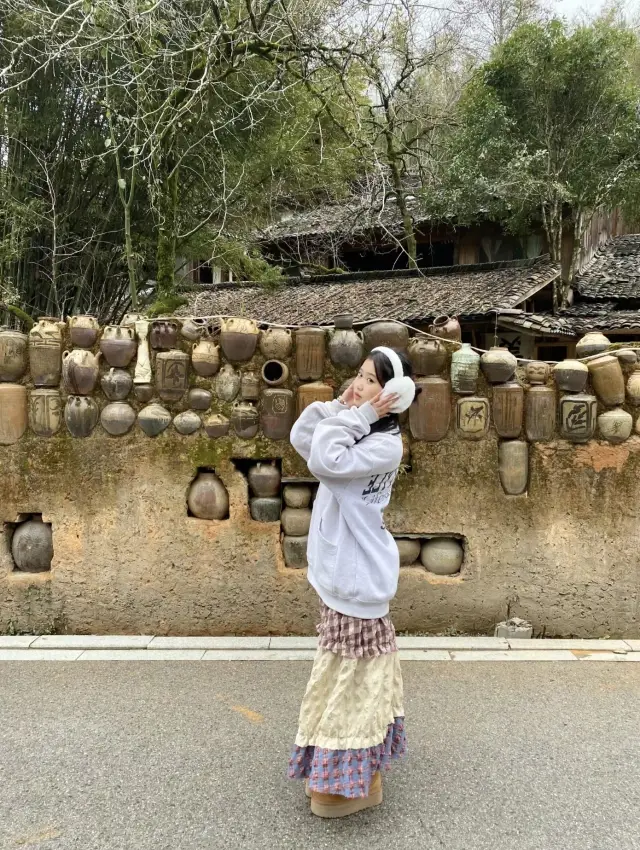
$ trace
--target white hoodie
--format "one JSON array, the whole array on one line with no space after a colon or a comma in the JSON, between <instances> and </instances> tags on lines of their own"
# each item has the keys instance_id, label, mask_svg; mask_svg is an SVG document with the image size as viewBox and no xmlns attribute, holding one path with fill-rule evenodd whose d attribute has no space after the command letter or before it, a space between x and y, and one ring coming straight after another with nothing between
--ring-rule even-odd
<instances>
[{"instance_id":1,"label":"white hoodie","mask_svg":"<svg viewBox=\"0 0 640 850\"><path fill-rule=\"evenodd\" d=\"M399 556L396 543L385 527L382 512L389 501L392 487L402 456L403 447L399 430L369 434L372 425L379 417L370 403L350 408L335 400L330 402L314 402L303 411L291 430L291 443L307 463L308 469L320 481L313 509L307 548L308 579L326 605L344 614L366 619L385 616L397 588L399 572Z\"/></svg>"}]
</instances>

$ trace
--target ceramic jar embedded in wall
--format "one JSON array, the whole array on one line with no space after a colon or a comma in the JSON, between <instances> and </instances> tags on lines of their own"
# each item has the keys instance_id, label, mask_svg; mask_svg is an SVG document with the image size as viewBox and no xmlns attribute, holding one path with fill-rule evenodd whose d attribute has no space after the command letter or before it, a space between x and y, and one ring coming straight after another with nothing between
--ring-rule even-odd
<instances>
[{"instance_id":1,"label":"ceramic jar embedded in wall","mask_svg":"<svg viewBox=\"0 0 640 850\"><path fill-rule=\"evenodd\" d=\"M498 468L500 481L504 492L508 495L521 495L527 489L529 462L529 447L525 441L515 440L507 440L499 444L499 459Z\"/></svg>"},{"instance_id":2,"label":"ceramic jar embedded in wall","mask_svg":"<svg viewBox=\"0 0 640 850\"><path fill-rule=\"evenodd\" d=\"M459 436L466 439L475 440L482 439L487 433L489 426L489 403L486 398L478 397L467 397L458 399L456 409L456 428Z\"/></svg>"},{"instance_id":3,"label":"ceramic jar embedded in wall","mask_svg":"<svg viewBox=\"0 0 640 850\"><path fill-rule=\"evenodd\" d=\"M525 433L529 441L550 441L554 438L556 418L556 394L553 387L543 386L532 386L527 392L525 398Z\"/></svg>"},{"instance_id":4,"label":"ceramic jar embedded in wall","mask_svg":"<svg viewBox=\"0 0 640 850\"><path fill-rule=\"evenodd\" d=\"M480 362L480 355L474 351L469 343L462 343L458 349L452 354L451 365L451 381L453 392L457 394L474 394L477 390L477 383L479 374Z\"/></svg>"},{"instance_id":5,"label":"ceramic jar embedded in wall","mask_svg":"<svg viewBox=\"0 0 640 850\"><path fill-rule=\"evenodd\" d=\"M633 420L632 416L621 408L614 408L614 409L606 411L597 417L598 428L601 435L607 440L612 443L620 443L625 441L630 436L633 426Z\"/></svg>"},{"instance_id":6,"label":"ceramic jar embedded in wall","mask_svg":"<svg viewBox=\"0 0 640 850\"><path fill-rule=\"evenodd\" d=\"M263 391L261 409L261 426L264 436L269 439L276 440L287 439L295 418L295 406L294 395L292 391L284 388L270 388Z\"/></svg>"},{"instance_id":7,"label":"ceramic jar embedded in wall","mask_svg":"<svg viewBox=\"0 0 640 850\"><path fill-rule=\"evenodd\" d=\"M230 427L230 422L223 414L215 413L205 418L203 423L204 429L208 436L212 438L222 437L228 434Z\"/></svg>"},{"instance_id":8,"label":"ceramic jar embedded in wall","mask_svg":"<svg viewBox=\"0 0 640 850\"><path fill-rule=\"evenodd\" d=\"M205 389L196 387L189 390L188 397L188 403L191 408L195 410L204 411L209 409L211 405L213 396L211 392Z\"/></svg>"},{"instance_id":9,"label":"ceramic jar embedded in wall","mask_svg":"<svg viewBox=\"0 0 640 850\"><path fill-rule=\"evenodd\" d=\"M633 370L627 381L626 388L627 398L630 404L634 406L640 406L640 365L636 365Z\"/></svg>"},{"instance_id":10,"label":"ceramic jar embedded in wall","mask_svg":"<svg viewBox=\"0 0 640 850\"><path fill-rule=\"evenodd\" d=\"M18 441L26 430L28 418L27 407L27 391L25 386L11 383L1 383L0 388L0 445L10 445Z\"/></svg>"},{"instance_id":11,"label":"ceramic jar embedded in wall","mask_svg":"<svg viewBox=\"0 0 640 850\"><path fill-rule=\"evenodd\" d=\"M197 317L195 318L188 318L182 323L181 332L181 336L189 342L195 342L203 335L209 333L209 328L208 319Z\"/></svg>"},{"instance_id":12,"label":"ceramic jar embedded in wall","mask_svg":"<svg viewBox=\"0 0 640 850\"><path fill-rule=\"evenodd\" d=\"M164 407L157 403L152 403L143 408L138 414L137 420L140 427L147 436L152 437L158 436L161 433L168 427L171 421L171 414Z\"/></svg>"},{"instance_id":13,"label":"ceramic jar embedded in wall","mask_svg":"<svg viewBox=\"0 0 640 850\"><path fill-rule=\"evenodd\" d=\"M159 352L156 358L156 386L161 399L169 401L177 401L183 396L188 387L189 361L189 355L179 349Z\"/></svg>"},{"instance_id":14,"label":"ceramic jar embedded in wall","mask_svg":"<svg viewBox=\"0 0 640 850\"><path fill-rule=\"evenodd\" d=\"M363 335L365 351L367 353L371 351L374 347L383 346L389 347L393 349L403 350L407 348L409 340L409 333L408 329L405 325L392 321L381 321L366 325L363 329Z\"/></svg>"},{"instance_id":15,"label":"ceramic jar embedded in wall","mask_svg":"<svg viewBox=\"0 0 640 850\"><path fill-rule=\"evenodd\" d=\"M177 432L182 435L189 435L198 431L202 427L202 422L198 414L191 410L187 410L174 417L173 424Z\"/></svg>"},{"instance_id":16,"label":"ceramic jar embedded in wall","mask_svg":"<svg viewBox=\"0 0 640 850\"><path fill-rule=\"evenodd\" d=\"M526 378L531 385L545 385L551 373L551 367L546 363L542 361L531 361L526 364L525 371Z\"/></svg>"},{"instance_id":17,"label":"ceramic jar embedded in wall","mask_svg":"<svg viewBox=\"0 0 640 850\"><path fill-rule=\"evenodd\" d=\"M409 425L412 436L417 440L436 441L445 437L449 429L451 410L451 395L449 381L433 376L416 379L415 384L422 389L416 400L409 408Z\"/></svg>"},{"instance_id":18,"label":"ceramic jar embedded in wall","mask_svg":"<svg viewBox=\"0 0 640 850\"><path fill-rule=\"evenodd\" d=\"M260 497L274 497L278 495L280 487L281 477L279 469L273 464L269 463L260 462L250 468L247 475L248 482L254 495Z\"/></svg>"},{"instance_id":19,"label":"ceramic jar embedded in wall","mask_svg":"<svg viewBox=\"0 0 640 850\"><path fill-rule=\"evenodd\" d=\"M100 415L100 419L102 426L107 433L114 436L119 436L128 432L133 425L136 419L136 414L132 407L127 403L122 401L108 403L102 410Z\"/></svg>"},{"instance_id":20,"label":"ceramic jar embedded in wall","mask_svg":"<svg viewBox=\"0 0 640 850\"><path fill-rule=\"evenodd\" d=\"M62 357L62 374L65 390L69 393L75 395L90 395L94 390L98 381L100 353L94 355L87 349L75 349L71 351L64 351Z\"/></svg>"},{"instance_id":21,"label":"ceramic jar embedded in wall","mask_svg":"<svg viewBox=\"0 0 640 850\"><path fill-rule=\"evenodd\" d=\"M64 411L64 416L66 425L71 435L77 438L84 438L89 436L97 424L99 413L96 403L90 397L75 395L70 395L67 399Z\"/></svg>"},{"instance_id":22,"label":"ceramic jar embedded in wall","mask_svg":"<svg viewBox=\"0 0 640 850\"><path fill-rule=\"evenodd\" d=\"M332 387L321 382L311 382L313 383L302 384L298 387L297 394L297 412L299 416L306 407L316 401L331 401L333 398L333 391Z\"/></svg>"},{"instance_id":23,"label":"ceramic jar embedded in wall","mask_svg":"<svg viewBox=\"0 0 640 850\"><path fill-rule=\"evenodd\" d=\"M408 348L408 356L413 368L414 374L418 376L435 376L441 373L446 363L447 357L447 352L445 346L437 340L417 337L409 339Z\"/></svg>"},{"instance_id":24,"label":"ceramic jar embedded in wall","mask_svg":"<svg viewBox=\"0 0 640 850\"><path fill-rule=\"evenodd\" d=\"M553 369L554 376L557 386L562 392L581 393L585 387L589 373L588 367L583 363L577 360L571 359L567 359L555 365Z\"/></svg>"},{"instance_id":25,"label":"ceramic jar embedded in wall","mask_svg":"<svg viewBox=\"0 0 640 850\"><path fill-rule=\"evenodd\" d=\"M603 354L588 362L588 367L593 389L600 400L607 406L616 406L624 403L625 393L625 386L623 373L619 360L611 355Z\"/></svg>"},{"instance_id":26,"label":"ceramic jar embedded in wall","mask_svg":"<svg viewBox=\"0 0 640 850\"><path fill-rule=\"evenodd\" d=\"M217 475L213 472L201 471L190 486L187 497L188 506L192 515L200 519L215 520L222 520L228 516L229 508L229 500L228 493L224 485Z\"/></svg>"},{"instance_id":27,"label":"ceramic jar embedded in wall","mask_svg":"<svg viewBox=\"0 0 640 850\"><path fill-rule=\"evenodd\" d=\"M464 553L462 545L458 540L450 538L432 538L422 543L420 559L423 565L429 572L440 575L451 575L460 571L462 565Z\"/></svg>"},{"instance_id":28,"label":"ceramic jar embedded in wall","mask_svg":"<svg viewBox=\"0 0 640 850\"><path fill-rule=\"evenodd\" d=\"M331 335L328 348L331 361L334 365L350 368L355 368L362 362L364 349L363 336L361 332L357 332L352 329L336 329Z\"/></svg>"},{"instance_id":29,"label":"ceramic jar embedded in wall","mask_svg":"<svg viewBox=\"0 0 640 850\"><path fill-rule=\"evenodd\" d=\"M136 352L137 346L135 335L135 328L131 326L126 327L111 325L105 327L100 342L100 350L103 354L108 365L117 368L126 368L131 362Z\"/></svg>"},{"instance_id":30,"label":"ceramic jar embedded in wall","mask_svg":"<svg viewBox=\"0 0 640 850\"><path fill-rule=\"evenodd\" d=\"M508 382L504 384L497 384L493 386L492 402L493 424L499 436L505 438L514 438L519 436L522 429L524 406L524 389L516 382Z\"/></svg>"},{"instance_id":31,"label":"ceramic jar embedded in wall","mask_svg":"<svg viewBox=\"0 0 640 850\"><path fill-rule=\"evenodd\" d=\"M279 360L284 360L290 356L293 344L291 329L271 327L261 333L260 338L260 350L264 357L268 359Z\"/></svg>"},{"instance_id":32,"label":"ceramic jar embedded in wall","mask_svg":"<svg viewBox=\"0 0 640 850\"><path fill-rule=\"evenodd\" d=\"M205 377L211 377L219 372L220 364L219 346L215 344L211 338L202 336L199 341L193 343L191 358L194 371L200 376Z\"/></svg>"},{"instance_id":33,"label":"ceramic jar embedded in wall","mask_svg":"<svg viewBox=\"0 0 640 850\"><path fill-rule=\"evenodd\" d=\"M229 360L235 362L249 361L255 352L258 340L259 332L257 324L254 320L238 317L233 317L221 320L220 344L225 357Z\"/></svg>"},{"instance_id":34,"label":"ceramic jar embedded in wall","mask_svg":"<svg viewBox=\"0 0 640 850\"><path fill-rule=\"evenodd\" d=\"M417 539L407 538L394 538L398 549L400 566L410 566L416 562L420 556L421 548L421 541Z\"/></svg>"},{"instance_id":35,"label":"ceramic jar embedded in wall","mask_svg":"<svg viewBox=\"0 0 640 850\"><path fill-rule=\"evenodd\" d=\"M299 537L306 536L309 532L311 520L311 511L307 508L294 508L286 507L281 514L281 523L284 534L293 537Z\"/></svg>"},{"instance_id":36,"label":"ceramic jar embedded in wall","mask_svg":"<svg viewBox=\"0 0 640 850\"><path fill-rule=\"evenodd\" d=\"M580 339L576 345L576 358L582 358L601 353L605 351L610 344L610 340L606 336L599 332L588 332Z\"/></svg>"},{"instance_id":37,"label":"ceramic jar embedded in wall","mask_svg":"<svg viewBox=\"0 0 640 850\"><path fill-rule=\"evenodd\" d=\"M259 428L259 414L256 408L250 402L235 402L232 411L230 419L231 424L237 436L244 439L251 439L257 435Z\"/></svg>"},{"instance_id":38,"label":"ceramic jar embedded in wall","mask_svg":"<svg viewBox=\"0 0 640 850\"><path fill-rule=\"evenodd\" d=\"M177 348L178 342L178 334L179 326L176 320L160 318L152 321L149 336L149 341L152 348L156 350L169 350Z\"/></svg>"},{"instance_id":39,"label":"ceramic jar embedded in wall","mask_svg":"<svg viewBox=\"0 0 640 850\"><path fill-rule=\"evenodd\" d=\"M123 369L112 368L101 377L101 386L104 393L108 400L113 401L122 401L127 397L133 386L133 380L129 372Z\"/></svg>"},{"instance_id":40,"label":"ceramic jar embedded in wall","mask_svg":"<svg viewBox=\"0 0 640 850\"><path fill-rule=\"evenodd\" d=\"M280 386L286 382L289 376L289 371L288 367L284 362L277 360L268 360L263 365L261 373L263 379L266 384L272 387Z\"/></svg>"},{"instance_id":41,"label":"ceramic jar embedded in wall","mask_svg":"<svg viewBox=\"0 0 640 850\"><path fill-rule=\"evenodd\" d=\"M296 369L299 380L317 380L321 378L324 370L325 348L325 329L316 327L305 327L297 330L295 334L296 352Z\"/></svg>"},{"instance_id":42,"label":"ceramic jar embedded in wall","mask_svg":"<svg viewBox=\"0 0 640 850\"><path fill-rule=\"evenodd\" d=\"M260 391L260 382L256 373L250 371L242 374L241 381L240 395L242 400L249 401L255 401L259 399Z\"/></svg>"},{"instance_id":43,"label":"ceramic jar embedded in wall","mask_svg":"<svg viewBox=\"0 0 640 850\"><path fill-rule=\"evenodd\" d=\"M13 534L11 541L11 553L17 569L23 572L42 572L50 570L54 552L53 545L51 525L43 522L41 516L37 516L19 524Z\"/></svg>"},{"instance_id":44,"label":"ceramic jar embedded in wall","mask_svg":"<svg viewBox=\"0 0 640 850\"><path fill-rule=\"evenodd\" d=\"M99 331L99 324L95 316L88 315L74 315L69 318L68 322L70 338L72 344L74 348L92 348L95 344L97 340Z\"/></svg>"},{"instance_id":45,"label":"ceramic jar embedded in wall","mask_svg":"<svg viewBox=\"0 0 640 850\"><path fill-rule=\"evenodd\" d=\"M215 386L216 394L220 400L227 402L233 401L238 394L240 388L241 378L240 374L234 370L231 364L225 364L216 377Z\"/></svg>"},{"instance_id":46,"label":"ceramic jar embedded in wall","mask_svg":"<svg viewBox=\"0 0 640 850\"><path fill-rule=\"evenodd\" d=\"M597 400L595 396L584 394L565 395L560 401L560 427L563 438L575 442L586 442L593 438L595 432L597 409Z\"/></svg>"},{"instance_id":47,"label":"ceramic jar embedded in wall","mask_svg":"<svg viewBox=\"0 0 640 850\"><path fill-rule=\"evenodd\" d=\"M27 352L28 338L25 334L6 328L0 328L0 382L16 382L25 374L27 367Z\"/></svg>"},{"instance_id":48,"label":"ceramic jar embedded in wall","mask_svg":"<svg viewBox=\"0 0 640 850\"><path fill-rule=\"evenodd\" d=\"M517 359L508 349L495 346L482 355L480 361L481 368L487 380L491 383L504 383L510 381L514 374L517 366Z\"/></svg>"},{"instance_id":49,"label":"ceramic jar embedded in wall","mask_svg":"<svg viewBox=\"0 0 640 850\"><path fill-rule=\"evenodd\" d=\"M443 315L435 318L433 324L428 328L430 333L443 339L460 342L461 340L461 328L457 318Z\"/></svg>"},{"instance_id":50,"label":"ceramic jar embedded in wall","mask_svg":"<svg viewBox=\"0 0 640 850\"><path fill-rule=\"evenodd\" d=\"M43 317L29 330L29 363L31 380L35 386L51 387L59 385L61 374L62 337L61 328L65 326L54 318Z\"/></svg>"},{"instance_id":51,"label":"ceramic jar embedded in wall","mask_svg":"<svg viewBox=\"0 0 640 850\"><path fill-rule=\"evenodd\" d=\"M61 398L58 389L40 388L31 391L29 401L29 426L36 435L42 437L51 437L59 430L61 424L63 411Z\"/></svg>"}]
</instances>

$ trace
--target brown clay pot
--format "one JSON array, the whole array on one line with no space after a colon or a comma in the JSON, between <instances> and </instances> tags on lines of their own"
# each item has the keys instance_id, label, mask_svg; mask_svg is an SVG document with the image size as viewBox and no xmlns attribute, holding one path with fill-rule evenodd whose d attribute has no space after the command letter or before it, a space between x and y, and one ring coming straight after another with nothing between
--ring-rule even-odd
<instances>
[{"instance_id":1,"label":"brown clay pot","mask_svg":"<svg viewBox=\"0 0 640 850\"><path fill-rule=\"evenodd\" d=\"M362 331L364 341L365 353L369 353L374 347L383 346L389 347L393 349L404 350L407 348L409 340L409 333L408 328L404 325L394 321L380 321L365 326Z\"/></svg>"},{"instance_id":2,"label":"brown clay pot","mask_svg":"<svg viewBox=\"0 0 640 850\"><path fill-rule=\"evenodd\" d=\"M136 420L136 414L133 408L125 402L121 401L118 401L107 404L102 410L100 416L101 425L108 434L115 436L119 436L125 434L130 430Z\"/></svg>"},{"instance_id":3,"label":"brown clay pot","mask_svg":"<svg viewBox=\"0 0 640 850\"><path fill-rule=\"evenodd\" d=\"M214 375L219 371L220 363L219 346L215 344L211 338L203 337L198 342L193 343L191 358L194 371L199 375L203 377L210 377Z\"/></svg>"},{"instance_id":4,"label":"brown clay pot","mask_svg":"<svg viewBox=\"0 0 640 850\"><path fill-rule=\"evenodd\" d=\"M250 360L255 351L258 339L259 329L254 320L237 317L223 319L221 324L220 343L223 352L228 361L242 362Z\"/></svg>"},{"instance_id":5,"label":"brown clay pot","mask_svg":"<svg viewBox=\"0 0 640 850\"><path fill-rule=\"evenodd\" d=\"M41 517L36 516L18 525L13 534L11 542L11 551L17 570L24 572L42 572L50 570L54 552L53 548L52 531L50 523L44 523Z\"/></svg>"},{"instance_id":6,"label":"brown clay pot","mask_svg":"<svg viewBox=\"0 0 640 850\"><path fill-rule=\"evenodd\" d=\"M624 377L619 360L614 356L603 354L587 363L593 389L600 400L607 406L617 406L624 403L625 393Z\"/></svg>"},{"instance_id":7,"label":"brown clay pot","mask_svg":"<svg viewBox=\"0 0 640 850\"><path fill-rule=\"evenodd\" d=\"M418 440L437 441L445 437L449 428L451 412L451 390L449 382L436 376L416 379L416 386L421 388L421 392L414 403L409 407L409 425L412 436Z\"/></svg>"},{"instance_id":8,"label":"brown clay pot","mask_svg":"<svg viewBox=\"0 0 640 850\"><path fill-rule=\"evenodd\" d=\"M201 471L190 486L187 497L187 504L192 515L198 518L210 520L221 520L228 517L229 509L229 498L225 486L214 472Z\"/></svg>"},{"instance_id":9,"label":"brown clay pot","mask_svg":"<svg viewBox=\"0 0 640 850\"><path fill-rule=\"evenodd\" d=\"M96 318L90 315L73 315L68 321L70 337L71 342L74 348L92 348L95 344L97 340L99 332L99 324Z\"/></svg>"},{"instance_id":10,"label":"brown clay pot","mask_svg":"<svg viewBox=\"0 0 640 850\"><path fill-rule=\"evenodd\" d=\"M550 365L542 361L530 361L525 368L525 374L527 379L531 385L545 385L551 373L551 369Z\"/></svg>"},{"instance_id":11,"label":"brown clay pot","mask_svg":"<svg viewBox=\"0 0 640 850\"><path fill-rule=\"evenodd\" d=\"M209 437L216 438L224 436L229 432L230 426L229 420L221 414L215 413L206 418L203 423L205 431Z\"/></svg>"},{"instance_id":12,"label":"brown clay pot","mask_svg":"<svg viewBox=\"0 0 640 850\"><path fill-rule=\"evenodd\" d=\"M101 387L106 397L111 401L122 401L127 397L133 385L133 379L128 371L121 369L111 368L108 372L103 375L101 379Z\"/></svg>"},{"instance_id":13,"label":"brown clay pot","mask_svg":"<svg viewBox=\"0 0 640 850\"><path fill-rule=\"evenodd\" d=\"M16 382L23 376L27 368L27 354L28 338L25 334L6 328L0 328L0 382Z\"/></svg>"},{"instance_id":14,"label":"brown clay pot","mask_svg":"<svg viewBox=\"0 0 640 850\"><path fill-rule=\"evenodd\" d=\"M196 387L189 390L188 397L189 406L194 410L204 411L209 409L211 405L213 396L211 392L205 389Z\"/></svg>"},{"instance_id":15,"label":"brown clay pot","mask_svg":"<svg viewBox=\"0 0 640 850\"><path fill-rule=\"evenodd\" d=\"M159 352L156 358L156 386L161 399L169 401L176 401L182 398L188 387L189 355L179 349Z\"/></svg>"},{"instance_id":16,"label":"brown clay pot","mask_svg":"<svg viewBox=\"0 0 640 850\"><path fill-rule=\"evenodd\" d=\"M442 372L447 360L447 352L445 346L437 340L415 337L409 340L408 347L408 356L412 364L414 372L417 376L433 376L438 375Z\"/></svg>"},{"instance_id":17,"label":"brown clay pot","mask_svg":"<svg viewBox=\"0 0 640 850\"><path fill-rule=\"evenodd\" d=\"M11 383L2 383L0 387L0 445L10 445L18 441L26 430L28 418L27 407L27 391L25 386Z\"/></svg>"},{"instance_id":18,"label":"brown clay pot","mask_svg":"<svg viewBox=\"0 0 640 850\"><path fill-rule=\"evenodd\" d=\"M572 442L586 442L593 438L595 432L597 411L597 400L595 396L585 394L565 395L560 401L560 427L562 437Z\"/></svg>"},{"instance_id":19,"label":"brown clay pot","mask_svg":"<svg viewBox=\"0 0 640 850\"><path fill-rule=\"evenodd\" d=\"M237 436L243 439L251 439L257 435L259 428L259 414L256 408L250 402L234 402L230 419L233 428Z\"/></svg>"},{"instance_id":20,"label":"brown clay pot","mask_svg":"<svg viewBox=\"0 0 640 850\"><path fill-rule=\"evenodd\" d=\"M280 516L283 531L285 535L296 537L306 536L309 532L311 517L311 510L307 508L295 508L285 507Z\"/></svg>"},{"instance_id":21,"label":"brown clay pot","mask_svg":"<svg viewBox=\"0 0 640 850\"><path fill-rule=\"evenodd\" d=\"M504 384L496 384L493 388L492 407L494 427L499 436L505 438L517 438L520 434L522 429L524 406L524 389L516 382L508 382Z\"/></svg>"},{"instance_id":22,"label":"brown clay pot","mask_svg":"<svg viewBox=\"0 0 640 850\"><path fill-rule=\"evenodd\" d=\"M517 360L515 356L505 348L494 346L489 351L484 353L480 359L480 366L487 380L492 383L504 383L510 381L514 374L517 366Z\"/></svg>"},{"instance_id":23,"label":"brown clay pot","mask_svg":"<svg viewBox=\"0 0 640 850\"><path fill-rule=\"evenodd\" d=\"M189 435L195 433L201 428L202 422L198 414L191 410L187 410L174 417L173 424L177 432L182 435Z\"/></svg>"},{"instance_id":24,"label":"brown clay pot","mask_svg":"<svg viewBox=\"0 0 640 850\"><path fill-rule=\"evenodd\" d=\"M153 397L154 393L154 388L151 384L145 383L134 383L133 392L136 400L146 405Z\"/></svg>"},{"instance_id":25,"label":"brown clay pot","mask_svg":"<svg viewBox=\"0 0 640 850\"><path fill-rule=\"evenodd\" d=\"M553 369L554 377L558 387L562 392L578 393L582 392L586 384L589 372L588 367L583 363L577 360L567 359L555 365Z\"/></svg>"},{"instance_id":26,"label":"brown clay pot","mask_svg":"<svg viewBox=\"0 0 640 850\"><path fill-rule=\"evenodd\" d=\"M355 368L361 364L363 356L363 337L361 332L357 332L351 329L337 329L332 333L328 348L331 361L334 365L350 368Z\"/></svg>"},{"instance_id":27,"label":"brown clay pot","mask_svg":"<svg viewBox=\"0 0 640 850\"><path fill-rule=\"evenodd\" d=\"M78 395L90 395L95 389L99 373L99 365L100 353L94 355L87 349L75 349L71 351L64 351L62 357L62 376L65 389L69 394Z\"/></svg>"},{"instance_id":28,"label":"brown clay pot","mask_svg":"<svg viewBox=\"0 0 640 850\"><path fill-rule=\"evenodd\" d=\"M62 360L62 341L61 324L51 317L43 317L29 330L29 362L30 376L34 386L53 387L60 383Z\"/></svg>"},{"instance_id":29,"label":"brown clay pot","mask_svg":"<svg viewBox=\"0 0 640 850\"><path fill-rule=\"evenodd\" d=\"M527 392L525 398L525 432L528 440L533 442L538 441L550 441L554 438L556 422L556 393L554 388L549 386L532 386Z\"/></svg>"},{"instance_id":30,"label":"brown clay pot","mask_svg":"<svg viewBox=\"0 0 640 850\"><path fill-rule=\"evenodd\" d=\"M435 318L433 323L429 328L429 333L440 338L460 342L461 340L461 328L457 318L443 315Z\"/></svg>"},{"instance_id":31,"label":"brown clay pot","mask_svg":"<svg viewBox=\"0 0 640 850\"><path fill-rule=\"evenodd\" d=\"M293 344L293 340L291 330L284 328L277 328L271 327L260 333L260 350L264 357L268 359L279 360L284 360L290 356Z\"/></svg>"},{"instance_id":32,"label":"brown clay pot","mask_svg":"<svg viewBox=\"0 0 640 850\"><path fill-rule=\"evenodd\" d=\"M257 375L253 372L246 372L242 374L241 381L240 395L242 400L250 401L254 401L258 400L260 393L260 381Z\"/></svg>"},{"instance_id":33,"label":"brown clay pot","mask_svg":"<svg viewBox=\"0 0 640 850\"><path fill-rule=\"evenodd\" d=\"M262 395L261 414L261 426L264 436L273 440L282 440L288 437L295 418L295 406L294 395L292 391L284 388L270 388L265 390Z\"/></svg>"},{"instance_id":34,"label":"brown clay pot","mask_svg":"<svg viewBox=\"0 0 640 850\"><path fill-rule=\"evenodd\" d=\"M273 464L260 462L250 468L247 476L249 484L254 495L258 497L276 497L279 493L281 477L280 470Z\"/></svg>"},{"instance_id":35,"label":"brown clay pot","mask_svg":"<svg viewBox=\"0 0 640 850\"><path fill-rule=\"evenodd\" d=\"M298 417L306 407L316 401L329 401L333 399L333 390L331 386L321 382L310 382L312 383L302 384L298 387L297 394L297 412Z\"/></svg>"},{"instance_id":36,"label":"brown clay pot","mask_svg":"<svg viewBox=\"0 0 640 850\"><path fill-rule=\"evenodd\" d=\"M289 371L288 367L284 362L277 360L267 360L262 367L262 378L266 384L272 387L280 386L286 382L289 376Z\"/></svg>"},{"instance_id":37,"label":"brown clay pot","mask_svg":"<svg viewBox=\"0 0 640 850\"><path fill-rule=\"evenodd\" d=\"M529 447L525 441L515 440L510 440L499 443L499 477L504 492L508 495L521 495L527 489L529 462Z\"/></svg>"},{"instance_id":38,"label":"brown clay pot","mask_svg":"<svg viewBox=\"0 0 640 850\"><path fill-rule=\"evenodd\" d=\"M398 549L400 566L410 566L419 560L421 549L421 541L417 539L397 537L395 541Z\"/></svg>"},{"instance_id":39,"label":"brown clay pot","mask_svg":"<svg viewBox=\"0 0 640 850\"><path fill-rule=\"evenodd\" d=\"M149 337L151 347L156 350L168 350L177 349L179 324L175 320L167 319L156 319L151 322Z\"/></svg>"},{"instance_id":40,"label":"brown clay pot","mask_svg":"<svg viewBox=\"0 0 640 850\"><path fill-rule=\"evenodd\" d=\"M240 389L241 377L239 373L235 371L231 364L225 364L216 377L215 384L216 394L220 400L230 402L235 399Z\"/></svg>"},{"instance_id":41,"label":"brown clay pot","mask_svg":"<svg viewBox=\"0 0 640 850\"><path fill-rule=\"evenodd\" d=\"M302 380L316 380L322 377L324 370L325 348L325 329L316 327L305 327L297 330L295 334L296 344L296 368L298 377Z\"/></svg>"},{"instance_id":42,"label":"brown clay pot","mask_svg":"<svg viewBox=\"0 0 640 850\"><path fill-rule=\"evenodd\" d=\"M138 414L137 420L140 427L147 436L152 437L158 436L161 433L168 427L171 421L171 414L164 407L157 403L152 403L143 408Z\"/></svg>"},{"instance_id":43,"label":"brown clay pot","mask_svg":"<svg viewBox=\"0 0 640 850\"><path fill-rule=\"evenodd\" d=\"M456 429L459 436L465 439L478 440L486 436L489 426L490 414L489 403L486 398L470 396L458 399L456 407Z\"/></svg>"},{"instance_id":44,"label":"brown clay pot","mask_svg":"<svg viewBox=\"0 0 640 850\"><path fill-rule=\"evenodd\" d=\"M51 437L60 429L63 413L63 407L58 389L40 388L31 391L29 402L29 426L36 435L42 437Z\"/></svg>"},{"instance_id":45,"label":"brown clay pot","mask_svg":"<svg viewBox=\"0 0 640 850\"><path fill-rule=\"evenodd\" d=\"M70 395L67 399L64 412L65 423L71 435L77 438L85 438L89 436L97 424L99 413L96 403L90 397L75 395Z\"/></svg>"},{"instance_id":46,"label":"brown clay pot","mask_svg":"<svg viewBox=\"0 0 640 850\"><path fill-rule=\"evenodd\" d=\"M135 338L135 329L132 327L126 327L111 325L104 328L100 344L100 349L104 356L106 361L110 366L120 368L126 368L131 362L136 352L137 346Z\"/></svg>"}]
</instances>

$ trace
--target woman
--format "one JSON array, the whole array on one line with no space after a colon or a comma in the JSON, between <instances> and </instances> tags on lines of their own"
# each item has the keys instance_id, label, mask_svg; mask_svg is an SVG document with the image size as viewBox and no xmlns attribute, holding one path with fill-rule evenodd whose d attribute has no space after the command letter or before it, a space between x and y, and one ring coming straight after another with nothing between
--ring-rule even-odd
<instances>
[{"instance_id":1,"label":"woman","mask_svg":"<svg viewBox=\"0 0 640 850\"><path fill-rule=\"evenodd\" d=\"M308 579L321 598L318 651L300 711L299 728L289 766L289 777L306 779L313 814L323 817L341 817L382 803L381 770L406 752L402 680L393 625L389 617L389 602L396 593L400 561L395 541L385 527L382 511L388 502L403 450L397 415L408 408L416 394L408 359L389 348L377 347L363 363L354 381L340 398L330 402L315 402L304 410L291 431L291 442L319 482L308 538Z\"/></svg>"}]
</instances>

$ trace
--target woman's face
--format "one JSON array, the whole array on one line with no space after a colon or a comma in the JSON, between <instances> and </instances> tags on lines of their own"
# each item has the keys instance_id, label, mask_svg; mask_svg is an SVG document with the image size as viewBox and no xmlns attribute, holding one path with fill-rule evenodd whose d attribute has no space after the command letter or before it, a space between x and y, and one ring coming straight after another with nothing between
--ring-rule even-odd
<instances>
[{"instance_id":1,"label":"woman's face","mask_svg":"<svg viewBox=\"0 0 640 850\"><path fill-rule=\"evenodd\" d=\"M366 402L371 400L382 390L382 386L378 381L374 365L372 359L366 359L360 368L353 382L355 405L359 407Z\"/></svg>"}]
</instances>

